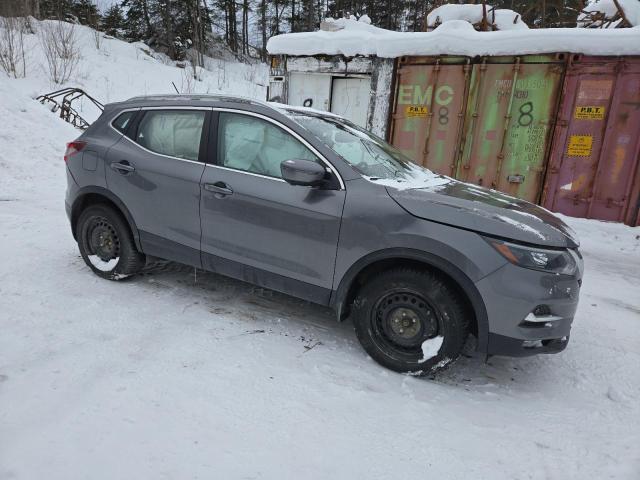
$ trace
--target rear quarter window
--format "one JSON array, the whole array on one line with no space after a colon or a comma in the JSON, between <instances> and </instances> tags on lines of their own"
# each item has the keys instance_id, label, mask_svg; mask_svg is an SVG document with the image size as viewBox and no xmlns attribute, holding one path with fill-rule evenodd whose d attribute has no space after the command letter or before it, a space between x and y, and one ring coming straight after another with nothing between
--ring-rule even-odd
<instances>
[{"instance_id":1,"label":"rear quarter window","mask_svg":"<svg viewBox=\"0 0 640 480\"><path fill-rule=\"evenodd\" d=\"M112 123L113 127L119 131L124 134L127 128L131 122L136 112L134 110L129 112L125 112L118 116Z\"/></svg>"},{"instance_id":2,"label":"rear quarter window","mask_svg":"<svg viewBox=\"0 0 640 480\"><path fill-rule=\"evenodd\" d=\"M203 128L206 114L204 110L147 110L137 128L135 142L152 152L182 159L198 161Z\"/></svg>"}]
</instances>

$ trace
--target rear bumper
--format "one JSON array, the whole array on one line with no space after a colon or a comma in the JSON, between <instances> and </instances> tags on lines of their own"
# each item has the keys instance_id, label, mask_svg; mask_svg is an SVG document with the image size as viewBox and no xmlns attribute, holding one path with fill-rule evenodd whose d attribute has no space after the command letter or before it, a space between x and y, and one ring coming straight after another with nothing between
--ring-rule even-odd
<instances>
[{"instance_id":1,"label":"rear bumper","mask_svg":"<svg viewBox=\"0 0 640 480\"><path fill-rule=\"evenodd\" d=\"M566 348L577 308L581 283L582 264L576 276L556 275L522 268L511 264L507 264L475 284L484 300L487 312L489 331L486 351L486 355L515 356L526 356L545 353L558 353Z\"/></svg>"},{"instance_id":2,"label":"rear bumper","mask_svg":"<svg viewBox=\"0 0 640 480\"><path fill-rule=\"evenodd\" d=\"M68 220L71 221L72 212L72 208L69 202L65 201L65 209Z\"/></svg>"}]
</instances>

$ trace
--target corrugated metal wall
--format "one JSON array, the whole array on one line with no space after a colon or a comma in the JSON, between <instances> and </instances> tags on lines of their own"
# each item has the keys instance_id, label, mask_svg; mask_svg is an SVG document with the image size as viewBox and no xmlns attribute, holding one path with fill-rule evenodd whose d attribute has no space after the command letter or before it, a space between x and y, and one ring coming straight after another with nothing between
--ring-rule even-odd
<instances>
[{"instance_id":1,"label":"corrugated metal wall","mask_svg":"<svg viewBox=\"0 0 640 480\"><path fill-rule=\"evenodd\" d=\"M389 137L392 143L416 163L423 165L438 173L454 176L461 142L471 70L470 60L464 57L404 57L399 60L396 78L396 92Z\"/></svg>"},{"instance_id":2,"label":"corrugated metal wall","mask_svg":"<svg viewBox=\"0 0 640 480\"><path fill-rule=\"evenodd\" d=\"M543 182L549 142L555 117L564 70L564 56L524 56L520 57L496 57L484 59L473 67L463 138L462 154L458 162L456 177L462 180L502 191L532 202L538 201Z\"/></svg>"},{"instance_id":3,"label":"corrugated metal wall","mask_svg":"<svg viewBox=\"0 0 640 480\"><path fill-rule=\"evenodd\" d=\"M551 210L579 217L636 223L637 201L633 202L638 187L637 172L640 153L640 58L592 57L573 56L568 67L560 111L549 162L549 171L545 188L543 205Z\"/></svg>"},{"instance_id":4,"label":"corrugated metal wall","mask_svg":"<svg viewBox=\"0 0 640 480\"><path fill-rule=\"evenodd\" d=\"M398 61L389 140L418 164L465 181L497 189L533 202L541 201L548 209L574 216L626 222L632 224L640 223L640 172L638 166L640 151L640 57L590 57L560 53L554 55L482 58L473 60L463 57L402 57Z\"/></svg>"}]
</instances>

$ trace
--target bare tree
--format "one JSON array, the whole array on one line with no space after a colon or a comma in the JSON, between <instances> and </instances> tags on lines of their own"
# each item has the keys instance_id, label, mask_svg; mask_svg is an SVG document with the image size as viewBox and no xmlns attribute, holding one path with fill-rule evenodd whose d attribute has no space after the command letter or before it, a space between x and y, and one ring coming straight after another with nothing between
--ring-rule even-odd
<instances>
[{"instance_id":1,"label":"bare tree","mask_svg":"<svg viewBox=\"0 0 640 480\"><path fill-rule=\"evenodd\" d=\"M267 45L267 0L261 0L260 5L260 19L261 41L261 59L266 62L267 58L266 43Z\"/></svg>"},{"instance_id":2,"label":"bare tree","mask_svg":"<svg viewBox=\"0 0 640 480\"><path fill-rule=\"evenodd\" d=\"M190 94L194 92L195 86L195 78L197 74L197 66L192 64L187 64L181 72L181 94Z\"/></svg>"},{"instance_id":3,"label":"bare tree","mask_svg":"<svg viewBox=\"0 0 640 480\"><path fill-rule=\"evenodd\" d=\"M98 30L97 31L97 28L93 30L93 36L94 44L97 50L100 50L103 42L103 33Z\"/></svg>"},{"instance_id":4,"label":"bare tree","mask_svg":"<svg viewBox=\"0 0 640 480\"><path fill-rule=\"evenodd\" d=\"M26 19L21 17L0 17L0 67L5 71L7 75L17 78L26 76L26 61L24 43L24 32Z\"/></svg>"},{"instance_id":5,"label":"bare tree","mask_svg":"<svg viewBox=\"0 0 640 480\"><path fill-rule=\"evenodd\" d=\"M74 24L58 21L45 21L40 24L40 28L38 33L41 46L45 55L46 65L50 78L54 83L61 84L67 81L72 76L76 69L80 60L80 54L78 46L78 41Z\"/></svg>"}]
</instances>

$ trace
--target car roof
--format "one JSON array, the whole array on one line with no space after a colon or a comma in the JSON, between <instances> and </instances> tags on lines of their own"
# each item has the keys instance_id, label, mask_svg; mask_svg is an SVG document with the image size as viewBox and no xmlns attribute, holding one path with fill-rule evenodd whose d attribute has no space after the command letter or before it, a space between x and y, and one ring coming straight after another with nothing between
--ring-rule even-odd
<instances>
[{"instance_id":1,"label":"car roof","mask_svg":"<svg viewBox=\"0 0 640 480\"><path fill-rule=\"evenodd\" d=\"M287 115L291 113L308 114L320 116L325 116L338 117L338 115L332 113L305 107L299 107L273 102L268 102L240 96L227 95L221 94L158 94L154 95L137 96L121 102L116 102L108 105L109 108L116 107L122 108L143 107L180 106L203 107L213 107L217 106L234 107L245 109L248 107L255 107L248 109L259 111L265 109Z\"/></svg>"},{"instance_id":2,"label":"car roof","mask_svg":"<svg viewBox=\"0 0 640 480\"><path fill-rule=\"evenodd\" d=\"M210 104L214 104L222 102L227 103L236 102L246 104L263 105L267 103L240 96L208 94L157 94L155 95L149 95L133 97L121 103L131 103L154 102L162 101L167 102L178 102L182 103L187 102Z\"/></svg>"},{"instance_id":3,"label":"car roof","mask_svg":"<svg viewBox=\"0 0 640 480\"><path fill-rule=\"evenodd\" d=\"M214 107L222 104L231 105L241 106L269 107L268 103L266 102L239 96L203 94L160 94L154 95L136 96L120 102L115 102L109 105L115 107L173 106Z\"/></svg>"}]
</instances>

